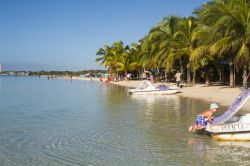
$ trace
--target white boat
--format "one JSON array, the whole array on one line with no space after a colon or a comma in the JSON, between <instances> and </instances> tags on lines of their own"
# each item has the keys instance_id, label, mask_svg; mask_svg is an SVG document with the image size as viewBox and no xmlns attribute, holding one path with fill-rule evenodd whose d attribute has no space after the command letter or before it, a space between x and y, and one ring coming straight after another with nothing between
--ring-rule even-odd
<instances>
[{"instance_id":1,"label":"white boat","mask_svg":"<svg viewBox=\"0 0 250 166\"><path fill-rule=\"evenodd\" d=\"M143 81L134 89L129 89L129 91L128 92L133 95L165 95L174 94L180 92L180 88L176 87L169 87L165 85L162 84L157 86L156 88L152 85L150 81L145 80Z\"/></svg>"},{"instance_id":2,"label":"white boat","mask_svg":"<svg viewBox=\"0 0 250 166\"><path fill-rule=\"evenodd\" d=\"M214 139L224 141L250 141L250 114L245 114L247 115L240 116L236 116L232 117L230 121L223 123L225 124L214 125L208 124L206 128L206 131L209 132Z\"/></svg>"},{"instance_id":3,"label":"white boat","mask_svg":"<svg viewBox=\"0 0 250 166\"><path fill-rule=\"evenodd\" d=\"M250 88L240 94L229 109L222 115L214 119L214 124L208 124L206 128L205 127L205 131L209 133L214 139L224 141L250 141L250 114L247 114L238 116L234 116L240 109L249 98L250 96Z\"/></svg>"}]
</instances>

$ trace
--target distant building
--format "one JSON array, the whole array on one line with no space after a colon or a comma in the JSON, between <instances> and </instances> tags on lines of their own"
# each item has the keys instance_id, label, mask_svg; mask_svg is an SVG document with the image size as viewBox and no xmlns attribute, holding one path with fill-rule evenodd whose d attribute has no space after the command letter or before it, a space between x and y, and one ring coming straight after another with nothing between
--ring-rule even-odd
<instances>
[{"instance_id":1,"label":"distant building","mask_svg":"<svg viewBox=\"0 0 250 166\"><path fill-rule=\"evenodd\" d=\"M2 64L0 64L0 74L2 71Z\"/></svg>"},{"instance_id":2,"label":"distant building","mask_svg":"<svg viewBox=\"0 0 250 166\"><path fill-rule=\"evenodd\" d=\"M15 72L10 71L10 72L7 73L12 76L13 75L15 75Z\"/></svg>"}]
</instances>

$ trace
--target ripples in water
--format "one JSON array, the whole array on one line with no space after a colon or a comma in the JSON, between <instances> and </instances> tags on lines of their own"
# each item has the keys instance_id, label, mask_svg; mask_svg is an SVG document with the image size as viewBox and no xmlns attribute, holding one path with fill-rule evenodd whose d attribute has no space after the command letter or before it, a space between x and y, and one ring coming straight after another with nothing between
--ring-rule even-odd
<instances>
[{"instance_id":1,"label":"ripples in water","mask_svg":"<svg viewBox=\"0 0 250 166\"><path fill-rule=\"evenodd\" d=\"M5 80L1 79L0 122L0 165L116 165L123 166L134 165L247 165L250 155L250 144L247 142L218 142L213 140L208 136L204 136L187 133L188 126L193 123L195 116L200 112L208 108L209 103L185 98L181 98L175 95L165 96L129 96L126 91L126 88L93 82L56 80L51 80L32 78L22 78L10 79L6 78Z\"/></svg>"}]
</instances>

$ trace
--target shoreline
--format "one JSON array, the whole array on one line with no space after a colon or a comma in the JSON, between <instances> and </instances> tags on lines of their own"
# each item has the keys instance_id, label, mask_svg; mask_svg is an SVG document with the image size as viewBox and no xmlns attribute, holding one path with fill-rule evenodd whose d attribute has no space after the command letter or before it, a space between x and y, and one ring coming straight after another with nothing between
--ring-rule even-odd
<instances>
[{"instance_id":1,"label":"shoreline","mask_svg":"<svg viewBox=\"0 0 250 166\"><path fill-rule=\"evenodd\" d=\"M208 86L204 84L197 84L197 85L186 87L181 88L181 93L175 94L175 95L188 98L192 98L197 100L201 100L207 102L211 102L211 103L215 102L224 107L229 108L237 97L239 96L242 91L239 87L231 88L228 86ZM130 88L134 88L138 85L140 81L139 81L127 80L129 81L112 82L110 83L120 86L124 86ZM244 112L248 111L250 107L250 100L248 100L243 106L241 109ZM164 84L170 86L176 85L173 83L155 83L152 85L156 86L160 84Z\"/></svg>"},{"instance_id":2,"label":"shoreline","mask_svg":"<svg viewBox=\"0 0 250 166\"><path fill-rule=\"evenodd\" d=\"M175 95L183 97L191 98L208 102L215 102L222 106L229 108L234 101L240 94L242 91L239 87L233 88L228 87L230 86L208 86L204 84L197 84L197 85L186 87L188 86L184 86L181 90L181 93L175 94ZM135 88L140 82L140 80L123 80L125 81L114 82L110 82L110 84L127 87L130 88ZM250 101L247 101L240 110L244 111L244 112L249 110L250 106ZM170 86L176 85L173 83L153 83L154 87L160 84L164 84ZM90 78L76 77L71 78L74 80L90 80ZM98 77L93 79L93 81L99 81Z\"/></svg>"}]
</instances>

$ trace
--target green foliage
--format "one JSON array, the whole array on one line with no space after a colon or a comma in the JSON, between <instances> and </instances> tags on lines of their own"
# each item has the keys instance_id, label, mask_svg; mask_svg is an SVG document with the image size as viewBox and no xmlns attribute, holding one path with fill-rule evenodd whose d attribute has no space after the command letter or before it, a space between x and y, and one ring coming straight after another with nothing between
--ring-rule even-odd
<instances>
[{"instance_id":1,"label":"green foliage","mask_svg":"<svg viewBox=\"0 0 250 166\"><path fill-rule=\"evenodd\" d=\"M139 40L139 42L130 46L123 46L122 42L116 42L109 46L105 45L96 52L97 56L96 61L108 68L109 71L123 73L130 71L139 71L143 68L148 70L161 68L167 71L182 69L184 73L185 71L190 83L190 69L194 72L198 70L202 73L206 73L206 71L216 71L212 68L218 68L219 61L223 60L231 65L236 66L239 70L242 69L243 64L249 67L250 61L250 1L246 0L214 0L214 1L206 3L194 11L194 17L190 17L184 18L173 16L164 17L161 21L152 28L146 36ZM232 70L231 66L228 70Z\"/></svg>"}]
</instances>

